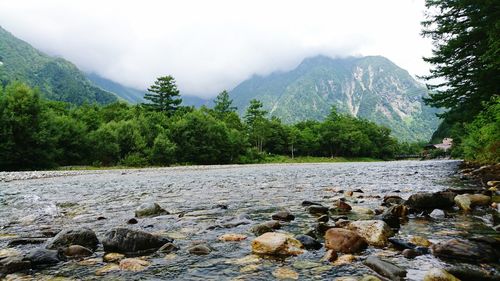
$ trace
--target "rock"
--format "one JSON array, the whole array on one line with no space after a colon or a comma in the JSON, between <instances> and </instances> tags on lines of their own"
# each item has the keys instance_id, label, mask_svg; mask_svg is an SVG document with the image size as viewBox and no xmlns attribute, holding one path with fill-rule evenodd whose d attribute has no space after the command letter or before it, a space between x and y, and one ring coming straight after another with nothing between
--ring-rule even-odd
<instances>
[{"instance_id":1,"label":"rock","mask_svg":"<svg viewBox=\"0 0 500 281\"><path fill-rule=\"evenodd\" d=\"M390 227L395 228L399 228L400 226L400 219L406 219L407 216L409 212L408 207L405 205L399 204L401 205L394 205L388 208L382 215L382 220L387 223Z\"/></svg>"},{"instance_id":2,"label":"rock","mask_svg":"<svg viewBox=\"0 0 500 281\"><path fill-rule=\"evenodd\" d=\"M21 253L14 249L8 248L0 250L0 279L4 275L16 272L23 271L30 269L31 265L30 261L26 260L23 260L23 257Z\"/></svg>"},{"instance_id":3,"label":"rock","mask_svg":"<svg viewBox=\"0 0 500 281\"><path fill-rule=\"evenodd\" d=\"M404 280L407 273L406 270L386 261L384 261L379 258L375 256L369 256L363 263L379 274L392 280Z\"/></svg>"},{"instance_id":4,"label":"rock","mask_svg":"<svg viewBox=\"0 0 500 281\"><path fill-rule=\"evenodd\" d=\"M466 281L470 280L471 281L481 280L482 281L500 281L500 276L496 270L490 271L492 270L487 270L481 266L468 264L460 264L447 268L446 271L461 280Z\"/></svg>"},{"instance_id":5,"label":"rock","mask_svg":"<svg viewBox=\"0 0 500 281\"><path fill-rule=\"evenodd\" d=\"M394 234L391 229L384 221L378 220L366 220L364 221L358 221L352 222L346 227L349 229L355 231L359 235L365 239L370 245L381 247L386 246L388 240L386 240Z\"/></svg>"},{"instance_id":6,"label":"rock","mask_svg":"<svg viewBox=\"0 0 500 281\"><path fill-rule=\"evenodd\" d=\"M17 238L12 240L6 245L9 247L14 247L20 245L38 244L42 244L46 242L47 240L47 238Z\"/></svg>"},{"instance_id":7,"label":"rock","mask_svg":"<svg viewBox=\"0 0 500 281\"><path fill-rule=\"evenodd\" d=\"M491 197L485 195L479 194L465 194L461 195L457 195L454 200L455 200L456 205L461 209L467 212L471 210L471 207L478 206L486 206L490 204L491 198Z\"/></svg>"},{"instance_id":8,"label":"rock","mask_svg":"<svg viewBox=\"0 0 500 281\"><path fill-rule=\"evenodd\" d=\"M404 203L406 201L399 196L391 195L393 196L384 196L383 203L382 205L385 206L399 205Z\"/></svg>"},{"instance_id":9,"label":"rock","mask_svg":"<svg viewBox=\"0 0 500 281\"><path fill-rule=\"evenodd\" d=\"M272 221L268 221L263 223L262 224L267 226L274 230L279 229L281 228L281 224L280 222L275 220L270 220Z\"/></svg>"},{"instance_id":10,"label":"rock","mask_svg":"<svg viewBox=\"0 0 500 281\"><path fill-rule=\"evenodd\" d=\"M388 241L392 243L395 248L400 250L405 249L413 249L417 246L416 245L410 242L405 241L401 239L395 238L388 238Z\"/></svg>"},{"instance_id":11,"label":"rock","mask_svg":"<svg viewBox=\"0 0 500 281\"><path fill-rule=\"evenodd\" d=\"M225 234L220 236L218 239L222 241L241 241L246 239L247 237L246 235L240 234L235 234L229 233L231 234Z\"/></svg>"},{"instance_id":12,"label":"rock","mask_svg":"<svg viewBox=\"0 0 500 281\"><path fill-rule=\"evenodd\" d=\"M412 236L409 241L415 245L425 247L429 247L433 244L430 241L423 237L419 236Z\"/></svg>"},{"instance_id":13,"label":"rock","mask_svg":"<svg viewBox=\"0 0 500 281\"><path fill-rule=\"evenodd\" d=\"M356 261L356 257L354 255L350 254L346 254L338 257L333 263L333 265L338 266L350 264Z\"/></svg>"},{"instance_id":14,"label":"rock","mask_svg":"<svg viewBox=\"0 0 500 281\"><path fill-rule=\"evenodd\" d=\"M128 220L127 223L128 224L137 224L138 223L137 219L133 218L132 218Z\"/></svg>"},{"instance_id":15,"label":"rock","mask_svg":"<svg viewBox=\"0 0 500 281\"><path fill-rule=\"evenodd\" d=\"M95 251L99 242L95 233L95 232L90 229L85 227L79 228L72 228L63 230L60 232L53 238L49 241L46 247L48 249L52 249L65 248L71 245L79 245Z\"/></svg>"},{"instance_id":16,"label":"rock","mask_svg":"<svg viewBox=\"0 0 500 281\"><path fill-rule=\"evenodd\" d=\"M179 250L181 249L176 245L172 243L167 243L158 249L158 253L159 252L168 254Z\"/></svg>"},{"instance_id":17,"label":"rock","mask_svg":"<svg viewBox=\"0 0 500 281\"><path fill-rule=\"evenodd\" d=\"M106 253L103 257L103 261L105 262L112 263L116 263L125 258L125 256L124 254L116 253Z\"/></svg>"},{"instance_id":18,"label":"rock","mask_svg":"<svg viewBox=\"0 0 500 281\"><path fill-rule=\"evenodd\" d=\"M327 215L324 215L320 216L317 220L318 222L322 222L327 223L329 220L329 216Z\"/></svg>"},{"instance_id":19,"label":"rock","mask_svg":"<svg viewBox=\"0 0 500 281\"><path fill-rule=\"evenodd\" d=\"M402 252L403 256L408 259L412 259L420 255L420 253L413 249L404 249Z\"/></svg>"},{"instance_id":20,"label":"rock","mask_svg":"<svg viewBox=\"0 0 500 281\"><path fill-rule=\"evenodd\" d=\"M418 193L411 195L405 203L410 209L417 211L426 211L430 212L435 209L448 209L454 206L454 201L455 193L451 192L422 193Z\"/></svg>"},{"instance_id":21,"label":"rock","mask_svg":"<svg viewBox=\"0 0 500 281\"><path fill-rule=\"evenodd\" d=\"M254 234L254 235L259 236L265 233L270 232L274 232L274 229L265 224L258 224L254 226L249 230Z\"/></svg>"},{"instance_id":22,"label":"rock","mask_svg":"<svg viewBox=\"0 0 500 281\"><path fill-rule=\"evenodd\" d=\"M252 248L252 252L256 254L279 255L285 255L285 256L302 254L303 250L300 249L304 246L300 242L291 236L286 234L281 233L267 232L253 240L251 244Z\"/></svg>"},{"instance_id":23,"label":"rock","mask_svg":"<svg viewBox=\"0 0 500 281\"><path fill-rule=\"evenodd\" d=\"M322 261L335 262L333 261L337 260L338 256L336 252L332 250L327 250L325 254L321 260Z\"/></svg>"},{"instance_id":24,"label":"rock","mask_svg":"<svg viewBox=\"0 0 500 281\"><path fill-rule=\"evenodd\" d=\"M313 205L317 205L322 206L320 203L309 201L306 200L302 202L301 205L305 207Z\"/></svg>"},{"instance_id":25,"label":"rock","mask_svg":"<svg viewBox=\"0 0 500 281\"><path fill-rule=\"evenodd\" d=\"M340 219L335 222L335 227L340 228L344 228L348 226L352 221L350 220L344 219Z\"/></svg>"},{"instance_id":26,"label":"rock","mask_svg":"<svg viewBox=\"0 0 500 281\"><path fill-rule=\"evenodd\" d=\"M306 235L298 235L294 237L303 245L305 249L310 250L317 250L321 248L322 246L322 244L310 236Z\"/></svg>"},{"instance_id":27,"label":"rock","mask_svg":"<svg viewBox=\"0 0 500 281\"><path fill-rule=\"evenodd\" d=\"M352 197L353 193L353 191L345 191L344 194L346 197Z\"/></svg>"},{"instance_id":28,"label":"rock","mask_svg":"<svg viewBox=\"0 0 500 281\"><path fill-rule=\"evenodd\" d=\"M149 262L141 259L133 258L127 258L122 260L121 260L119 264L119 268L122 270L129 271L137 272L142 271L151 264Z\"/></svg>"},{"instance_id":29,"label":"rock","mask_svg":"<svg viewBox=\"0 0 500 281\"><path fill-rule=\"evenodd\" d=\"M198 255L206 255L210 254L212 250L206 245L202 244L197 244L199 245L195 245L188 248L188 252L191 254Z\"/></svg>"},{"instance_id":30,"label":"rock","mask_svg":"<svg viewBox=\"0 0 500 281\"><path fill-rule=\"evenodd\" d=\"M337 252L348 253L355 253L361 251L367 247L367 243L363 237L359 236L356 232L349 230L338 228L332 228L325 232L325 246L327 249L331 249Z\"/></svg>"},{"instance_id":31,"label":"rock","mask_svg":"<svg viewBox=\"0 0 500 281\"><path fill-rule=\"evenodd\" d=\"M491 180L493 181L488 181L487 184L487 186L491 187L496 186L500 186L500 181L495 181Z\"/></svg>"},{"instance_id":32,"label":"rock","mask_svg":"<svg viewBox=\"0 0 500 281\"><path fill-rule=\"evenodd\" d=\"M155 235L142 231L123 228L114 228L106 233L102 242L105 252L113 252L122 253L128 255L141 255L154 252L166 243L172 242L172 239Z\"/></svg>"},{"instance_id":33,"label":"rock","mask_svg":"<svg viewBox=\"0 0 500 281\"><path fill-rule=\"evenodd\" d=\"M299 274L290 268L284 267L280 267L273 271L272 274L275 278L280 279L298 280L299 276Z\"/></svg>"},{"instance_id":34,"label":"rock","mask_svg":"<svg viewBox=\"0 0 500 281\"><path fill-rule=\"evenodd\" d=\"M358 281L380 281L382 280L378 278L378 277L371 275L365 275Z\"/></svg>"},{"instance_id":35,"label":"rock","mask_svg":"<svg viewBox=\"0 0 500 281\"><path fill-rule=\"evenodd\" d=\"M435 219L441 219L446 217L446 213L443 210L437 209L433 210L429 215L431 217Z\"/></svg>"},{"instance_id":36,"label":"rock","mask_svg":"<svg viewBox=\"0 0 500 281\"><path fill-rule=\"evenodd\" d=\"M485 243L476 242L459 239L453 239L440 243L432 245L431 249L434 256L444 259L451 259L463 261L472 263L489 262L493 262L497 260L497 255L494 248L490 245Z\"/></svg>"},{"instance_id":37,"label":"rock","mask_svg":"<svg viewBox=\"0 0 500 281\"><path fill-rule=\"evenodd\" d=\"M374 215L374 211L369 208L358 206L352 206L351 212L357 214L359 216L372 216Z\"/></svg>"},{"instance_id":38,"label":"rock","mask_svg":"<svg viewBox=\"0 0 500 281\"><path fill-rule=\"evenodd\" d=\"M342 213L346 213L350 211L351 211L352 207L348 204L341 200L337 200L335 204L335 210Z\"/></svg>"},{"instance_id":39,"label":"rock","mask_svg":"<svg viewBox=\"0 0 500 281\"><path fill-rule=\"evenodd\" d=\"M73 258L78 258L87 257L93 255L93 251L85 247L78 245L72 245L64 249L64 254L66 257Z\"/></svg>"},{"instance_id":40,"label":"rock","mask_svg":"<svg viewBox=\"0 0 500 281\"><path fill-rule=\"evenodd\" d=\"M460 281L459 279L454 276L443 269L435 268L433 268L428 271L424 277L423 281Z\"/></svg>"},{"instance_id":41,"label":"rock","mask_svg":"<svg viewBox=\"0 0 500 281\"><path fill-rule=\"evenodd\" d=\"M332 226L326 223L320 222L316 225L315 231L319 236L323 236L328 229L334 228L334 226Z\"/></svg>"},{"instance_id":42,"label":"rock","mask_svg":"<svg viewBox=\"0 0 500 281\"><path fill-rule=\"evenodd\" d=\"M40 266L51 265L59 263L61 261L65 260L64 255L63 257L62 253L57 250L51 250L42 248L38 248L32 250L26 255L24 259L30 262L32 266Z\"/></svg>"},{"instance_id":43,"label":"rock","mask_svg":"<svg viewBox=\"0 0 500 281\"><path fill-rule=\"evenodd\" d=\"M165 210L156 203L145 203L141 205L135 210L135 217L139 218L146 217L151 217L163 215L167 215L170 213L169 212Z\"/></svg>"},{"instance_id":44,"label":"rock","mask_svg":"<svg viewBox=\"0 0 500 281\"><path fill-rule=\"evenodd\" d=\"M333 280L335 281L359 281L357 277L349 276L341 276L343 277L338 277Z\"/></svg>"},{"instance_id":45,"label":"rock","mask_svg":"<svg viewBox=\"0 0 500 281\"><path fill-rule=\"evenodd\" d=\"M307 210L310 214L317 215L321 215L328 214L329 208L324 206L318 205L312 205L308 207L307 206Z\"/></svg>"},{"instance_id":46,"label":"rock","mask_svg":"<svg viewBox=\"0 0 500 281\"><path fill-rule=\"evenodd\" d=\"M225 210L228 209L228 205L226 204L219 204L215 205L215 209L216 208Z\"/></svg>"},{"instance_id":47,"label":"rock","mask_svg":"<svg viewBox=\"0 0 500 281\"><path fill-rule=\"evenodd\" d=\"M288 211L280 211L275 213L270 217L274 220L283 221L290 221L294 220L295 217Z\"/></svg>"},{"instance_id":48,"label":"rock","mask_svg":"<svg viewBox=\"0 0 500 281\"><path fill-rule=\"evenodd\" d=\"M97 270L96 270L95 274L98 276L102 276L110 272L117 271L121 270L120 269L119 265L115 264L111 263L113 264L110 264L106 265L101 268Z\"/></svg>"}]
</instances>

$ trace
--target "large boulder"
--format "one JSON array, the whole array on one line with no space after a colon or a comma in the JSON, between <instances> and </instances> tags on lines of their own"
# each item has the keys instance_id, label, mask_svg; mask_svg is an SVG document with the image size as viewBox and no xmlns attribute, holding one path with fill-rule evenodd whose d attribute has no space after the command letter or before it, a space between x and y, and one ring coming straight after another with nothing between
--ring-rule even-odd
<instances>
[{"instance_id":1,"label":"large boulder","mask_svg":"<svg viewBox=\"0 0 500 281\"><path fill-rule=\"evenodd\" d=\"M490 262L497 262L498 254L493 246L489 244L485 243L478 242L459 239L452 239L447 241L432 245L431 249L434 256L444 259L460 260L461 261L473 263Z\"/></svg>"},{"instance_id":2,"label":"large boulder","mask_svg":"<svg viewBox=\"0 0 500 281\"><path fill-rule=\"evenodd\" d=\"M131 256L147 254L155 251L165 244L174 241L171 239L166 237L155 235L142 231L125 228L114 228L106 233L102 242L105 252L111 252L122 253Z\"/></svg>"},{"instance_id":3,"label":"large boulder","mask_svg":"<svg viewBox=\"0 0 500 281\"><path fill-rule=\"evenodd\" d=\"M452 192L445 192L427 193L418 193L411 195L405 203L410 209L418 211L426 211L430 212L435 209L446 209L450 208L454 206L454 198L456 194Z\"/></svg>"},{"instance_id":4,"label":"large boulder","mask_svg":"<svg viewBox=\"0 0 500 281\"><path fill-rule=\"evenodd\" d=\"M152 217L162 215L168 215L169 213L168 211L164 210L161 206L156 203L145 203L141 205L135 210L135 217L139 218L144 217Z\"/></svg>"},{"instance_id":5,"label":"large boulder","mask_svg":"<svg viewBox=\"0 0 500 281\"><path fill-rule=\"evenodd\" d=\"M21 252L12 248L9 248L0 250L0 278L4 278L4 275L29 269L31 265L30 261L24 260Z\"/></svg>"},{"instance_id":6,"label":"large boulder","mask_svg":"<svg viewBox=\"0 0 500 281\"><path fill-rule=\"evenodd\" d=\"M256 254L277 255L281 255L285 256L296 255L303 253L303 245L297 240L290 235L282 233L268 232L260 236L253 240L251 244L252 248L252 252Z\"/></svg>"},{"instance_id":7,"label":"large boulder","mask_svg":"<svg viewBox=\"0 0 500 281\"><path fill-rule=\"evenodd\" d=\"M26 260L30 262L32 266L44 266L56 264L60 262L65 260L65 258L62 252L58 250L52 250L41 248L37 248L32 250L23 258Z\"/></svg>"},{"instance_id":8,"label":"large boulder","mask_svg":"<svg viewBox=\"0 0 500 281\"><path fill-rule=\"evenodd\" d=\"M337 252L348 253L355 253L361 251L367 247L367 243L364 238L359 235L355 232L350 230L339 228L332 228L327 230L325 234L325 246L327 249L331 249Z\"/></svg>"},{"instance_id":9,"label":"large boulder","mask_svg":"<svg viewBox=\"0 0 500 281\"><path fill-rule=\"evenodd\" d=\"M76 228L65 229L58 233L55 237L50 240L46 246L47 249L53 249L64 248L68 247L72 245L79 245L90 249L94 251L96 250L99 243L99 241L94 231L88 228L84 227Z\"/></svg>"},{"instance_id":10,"label":"large boulder","mask_svg":"<svg viewBox=\"0 0 500 281\"><path fill-rule=\"evenodd\" d=\"M404 269L391 263L384 261L379 258L375 256L370 256L365 260L364 264L369 267L376 272L385 277L391 280L397 281L399 280L403 281L407 273Z\"/></svg>"},{"instance_id":11,"label":"large boulder","mask_svg":"<svg viewBox=\"0 0 500 281\"><path fill-rule=\"evenodd\" d=\"M388 242L388 238L394 234L388 224L381 220L365 220L363 221L354 221L347 225L347 228L354 231L366 240L368 244L375 246L381 247L386 246Z\"/></svg>"},{"instance_id":12,"label":"large boulder","mask_svg":"<svg viewBox=\"0 0 500 281\"><path fill-rule=\"evenodd\" d=\"M454 199L455 202L458 207L466 212L471 211L471 208L475 206L485 206L489 205L491 201L491 197L481 194L465 194L461 195L457 195Z\"/></svg>"},{"instance_id":13,"label":"large boulder","mask_svg":"<svg viewBox=\"0 0 500 281\"><path fill-rule=\"evenodd\" d=\"M461 280L457 278L443 269L437 268L433 268L428 271L424 277L423 281L459 281Z\"/></svg>"}]
</instances>

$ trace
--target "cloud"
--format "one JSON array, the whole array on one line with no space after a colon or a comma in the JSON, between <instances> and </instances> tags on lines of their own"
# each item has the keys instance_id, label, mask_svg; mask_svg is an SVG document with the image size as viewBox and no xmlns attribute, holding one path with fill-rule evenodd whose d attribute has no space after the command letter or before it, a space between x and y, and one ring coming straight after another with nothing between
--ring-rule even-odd
<instances>
[{"instance_id":1,"label":"cloud","mask_svg":"<svg viewBox=\"0 0 500 281\"><path fill-rule=\"evenodd\" d=\"M135 88L144 89L158 76L170 74L175 77L182 92L205 97L214 95L223 89L231 89L240 82L254 74L264 75L274 71L292 69L305 57L321 54L333 57L355 55L384 55L414 75L427 73L429 67L421 58L430 54L431 46L429 41L420 37L420 22L423 18L424 0L356 0L342 1L320 0L304 1L284 0L264 1L204 0L162 1L158 0L140 1L106 0L67 1L63 0L5 0L0 2L0 25L46 53L63 57L73 62L84 71L95 72L105 77Z\"/></svg>"}]
</instances>

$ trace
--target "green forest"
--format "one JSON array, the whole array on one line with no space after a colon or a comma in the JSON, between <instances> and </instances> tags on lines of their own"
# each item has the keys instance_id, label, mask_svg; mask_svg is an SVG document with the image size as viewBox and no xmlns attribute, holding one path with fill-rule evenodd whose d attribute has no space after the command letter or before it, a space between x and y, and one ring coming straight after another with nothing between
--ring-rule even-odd
<instances>
[{"instance_id":1,"label":"green forest","mask_svg":"<svg viewBox=\"0 0 500 281\"><path fill-rule=\"evenodd\" d=\"M398 143L390 134L390 130L368 121L337 113L334 107L325 122L306 121L291 125L285 125L277 118L268 118L261 102L253 100L244 117L240 119L226 91L221 92L216 99L213 108L203 107L199 108L180 106L179 92L172 76L158 78L146 97L150 102L141 106L118 102L107 105L88 104L80 105L42 99L38 91L21 82L12 82L0 91L0 170L38 169L72 165L110 166L114 165L133 166L159 166L181 164L260 163L276 155L292 157L307 156L334 157L367 157L379 159L391 159L397 153L416 153L420 147Z\"/></svg>"}]
</instances>

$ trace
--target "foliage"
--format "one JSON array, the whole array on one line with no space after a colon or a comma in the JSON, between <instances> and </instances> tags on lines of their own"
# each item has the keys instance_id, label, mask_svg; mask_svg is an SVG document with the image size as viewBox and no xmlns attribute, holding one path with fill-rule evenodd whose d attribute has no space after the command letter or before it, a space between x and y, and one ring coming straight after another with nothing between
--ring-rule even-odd
<instances>
[{"instance_id":1,"label":"foliage","mask_svg":"<svg viewBox=\"0 0 500 281\"><path fill-rule=\"evenodd\" d=\"M144 106L155 111L163 112L170 116L177 110L182 101L174 79L171 75L157 78L153 85L148 88L148 94L147 92L143 98L151 102L149 103L143 103Z\"/></svg>"},{"instance_id":2,"label":"foliage","mask_svg":"<svg viewBox=\"0 0 500 281\"><path fill-rule=\"evenodd\" d=\"M214 105L215 104L213 109L216 114L217 118L223 118L228 114L231 112L235 112L237 109L236 107L232 106L232 101L229 96L229 93L225 90L218 95L214 101Z\"/></svg>"}]
</instances>

